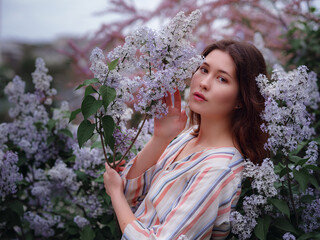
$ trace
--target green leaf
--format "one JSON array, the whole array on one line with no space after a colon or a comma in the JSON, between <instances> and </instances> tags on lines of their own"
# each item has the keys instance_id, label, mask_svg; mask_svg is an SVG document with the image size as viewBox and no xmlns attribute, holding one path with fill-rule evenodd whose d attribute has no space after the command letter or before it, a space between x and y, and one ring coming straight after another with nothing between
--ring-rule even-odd
<instances>
[{"instance_id":1,"label":"green leaf","mask_svg":"<svg viewBox=\"0 0 320 240\"><path fill-rule=\"evenodd\" d=\"M96 88L93 88L90 84L87 88L86 86L85 95L85 96L89 95L93 93L97 93L98 92L94 89Z\"/></svg>"},{"instance_id":2,"label":"green leaf","mask_svg":"<svg viewBox=\"0 0 320 240\"><path fill-rule=\"evenodd\" d=\"M115 140L113 136L111 136L111 138L109 140L108 145L113 152L114 152Z\"/></svg>"},{"instance_id":3,"label":"green leaf","mask_svg":"<svg viewBox=\"0 0 320 240\"><path fill-rule=\"evenodd\" d=\"M83 229L81 233L80 234L80 239L83 240L93 240L95 237L95 233L92 228L88 225L86 225Z\"/></svg>"},{"instance_id":4,"label":"green leaf","mask_svg":"<svg viewBox=\"0 0 320 240\"><path fill-rule=\"evenodd\" d=\"M302 160L305 160L302 158L294 155L290 155L289 153L289 160L293 162L294 163L296 163Z\"/></svg>"},{"instance_id":5,"label":"green leaf","mask_svg":"<svg viewBox=\"0 0 320 240\"><path fill-rule=\"evenodd\" d=\"M120 59L116 59L112 61L113 62L108 63L108 67L109 71L111 71L115 69L118 63L118 60Z\"/></svg>"},{"instance_id":6,"label":"green leaf","mask_svg":"<svg viewBox=\"0 0 320 240\"><path fill-rule=\"evenodd\" d=\"M75 89L76 90L80 89L81 87L89 85L94 83L98 83L100 81L96 78L92 78L94 79L88 79L86 80Z\"/></svg>"},{"instance_id":7,"label":"green leaf","mask_svg":"<svg viewBox=\"0 0 320 240\"><path fill-rule=\"evenodd\" d=\"M80 107L79 109L77 109L71 112L70 118L69 119L69 123L76 118L76 117L81 111Z\"/></svg>"},{"instance_id":8,"label":"green leaf","mask_svg":"<svg viewBox=\"0 0 320 240\"><path fill-rule=\"evenodd\" d=\"M287 232L294 233L296 235L300 234L299 233L290 222L286 219L282 218L283 219L276 219L273 223L273 225L277 228Z\"/></svg>"},{"instance_id":9,"label":"green leaf","mask_svg":"<svg viewBox=\"0 0 320 240\"><path fill-rule=\"evenodd\" d=\"M114 121L112 117L107 115L102 118L102 124L104 131L105 144L106 146L109 142L111 137L112 137L115 126L115 125Z\"/></svg>"},{"instance_id":10,"label":"green leaf","mask_svg":"<svg viewBox=\"0 0 320 240\"><path fill-rule=\"evenodd\" d=\"M69 137L72 138L73 138L73 135L70 130L65 128L66 129L62 129L57 132L63 134L64 134L64 135Z\"/></svg>"},{"instance_id":11,"label":"green leaf","mask_svg":"<svg viewBox=\"0 0 320 240\"><path fill-rule=\"evenodd\" d=\"M299 240L307 240L311 239L318 240L320 239L320 233L318 232L310 232L312 233L307 233L302 235L298 238L296 239Z\"/></svg>"},{"instance_id":12,"label":"green leaf","mask_svg":"<svg viewBox=\"0 0 320 240\"><path fill-rule=\"evenodd\" d=\"M47 145L49 145L53 143L56 139L56 136L49 136L47 139Z\"/></svg>"},{"instance_id":13,"label":"green leaf","mask_svg":"<svg viewBox=\"0 0 320 240\"><path fill-rule=\"evenodd\" d=\"M271 222L271 218L267 215L263 218L258 218L256 228L255 226L254 232L258 239L262 240L266 240L267 235L269 227Z\"/></svg>"},{"instance_id":14,"label":"green leaf","mask_svg":"<svg viewBox=\"0 0 320 240\"><path fill-rule=\"evenodd\" d=\"M102 174L101 176L100 176L94 180L95 181L93 182L104 183L104 178Z\"/></svg>"},{"instance_id":15,"label":"green leaf","mask_svg":"<svg viewBox=\"0 0 320 240\"><path fill-rule=\"evenodd\" d=\"M47 121L47 126L49 131L53 131L51 130L55 127L56 121L52 119L49 119L48 123Z\"/></svg>"},{"instance_id":16,"label":"green leaf","mask_svg":"<svg viewBox=\"0 0 320 240\"><path fill-rule=\"evenodd\" d=\"M298 171L294 169L293 168L293 172L292 170L294 177L294 179L299 183L300 189L303 191L301 192L305 192L308 184L309 183L309 179L310 175L309 174L302 171Z\"/></svg>"},{"instance_id":17,"label":"green leaf","mask_svg":"<svg viewBox=\"0 0 320 240\"><path fill-rule=\"evenodd\" d=\"M95 125L90 123L90 121L88 120L83 120L80 124L77 131L77 136L79 147L81 148L84 143L92 137L94 129L95 129Z\"/></svg>"},{"instance_id":18,"label":"green leaf","mask_svg":"<svg viewBox=\"0 0 320 240\"><path fill-rule=\"evenodd\" d=\"M317 179L316 180L315 176L311 175L309 175L309 180L312 185L318 189L319 189L319 185Z\"/></svg>"},{"instance_id":19,"label":"green leaf","mask_svg":"<svg viewBox=\"0 0 320 240\"><path fill-rule=\"evenodd\" d=\"M93 143L91 147L91 149L96 148L102 148L102 145L100 141L97 141Z\"/></svg>"},{"instance_id":20,"label":"green leaf","mask_svg":"<svg viewBox=\"0 0 320 240\"><path fill-rule=\"evenodd\" d=\"M18 200L15 200L11 202L9 206L10 208L11 209L19 215L22 216L24 212L23 207L23 206L22 202Z\"/></svg>"},{"instance_id":21,"label":"green leaf","mask_svg":"<svg viewBox=\"0 0 320 240\"><path fill-rule=\"evenodd\" d=\"M102 99L103 105L106 111L109 105L116 97L116 90L113 88L108 87L103 85L103 86L100 87L99 91L102 97Z\"/></svg>"},{"instance_id":22,"label":"green leaf","mask_svg":"<svg viewBox=\"0 0 320 240\"><path fill-rule=\"evenodd\" d=\"M283 213L289 218L290 218L290 212L289 208L287 204L284 200L276 199L269 199L269 202L273 205L279 210Z\"/></svg>"},{"instance_id":23,"label":"green leaf","mask_svg":"<svg viewBox=\"0 0 320 240\"><path fill-rule=\"evenodd\" d=\"M81 106L81 110L84 117L84 119L86 119L97 112L102 105L102 101L100 100L96 100L93 96L89 95L87 95L84 99Z\"/></svg>"},{"instance_id":24,"label":"green leaf","mask_svg":"<svg viewBox=\"0 0 320 240\"><path fill-rule=\"evenodd\" d=\"M316 171L320 171L320 168L318 166L312 165L307 165L305 166L304 167L304 168L309 169Z\"/></svg>"},{"instance_id":25,"label":"green leaf","mask_svg":"<svg viewBox=\"0 0 320 240\"><path fill-rule=\"evenodd\" d=\"M302 201L300 202L306 203L310 203L314 200L317 199L313 196L309 195L305 195L303 196L302 196L300 200Z\"/></svg>"},{"instance_id":26,"label":"green leaf","mask_svg":"<svg viewBox=\"0 0 320 240\"><path fill-rule=\"evenodd\" d=\"M88 178L87 174L81 171L77 171L79 170L75 171L76 174L78 179L80 179L82 181L86 181Z\"/></svg>"}]
</instances>

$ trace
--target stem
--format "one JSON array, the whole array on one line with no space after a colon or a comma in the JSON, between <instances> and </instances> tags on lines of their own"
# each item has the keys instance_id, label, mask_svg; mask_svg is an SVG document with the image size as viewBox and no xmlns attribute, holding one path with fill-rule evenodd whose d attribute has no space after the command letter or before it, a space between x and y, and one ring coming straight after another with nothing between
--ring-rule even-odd
<instances>
[{"instance_id":1,"label":"stem","mask_svg":"<svg viewBox=\"0 0 320 240\"><path fill-rule=\"evenodd\" d=\"M295 216L296 225L298 225L298 217L295 206L293 197L291 184L289 170L288 162L289 162L288 156L285 157L286 163L286 167L288 171L287 172L287 177L289 192L291 202L292 206Z\"/></svg>"},{"instance_id":2,"label":"stem","mask_svg":"<svg viewBox=\"0 0 320 240\"><path fill-rule=\"evenodd\" d=\"M142 123L140 128L139 129L137 134L133 140L131 144L125 153L122 157L120 161L119 161L117 165L121 163L120 162L124 159L131 149L138 137L141 132L142 129L148 116L149 115L145 115L145 117Z\"/></svg>"},{"instance_id":3,"label":"stem","mask_svg":"<svg viewBox=\"0 0 320 240\"><path fill-rule=\"evenodd\" d=\"M101 142L104 155L106 161L109 166L111 167L111 166L108 160L105 148L104 143L103 137L101 129L102 129L102 125L101 120L102 113L100 113L99 120L100 126L99 124L99 129L98 134L99 132Z\"/></svg>"}]
</instances>

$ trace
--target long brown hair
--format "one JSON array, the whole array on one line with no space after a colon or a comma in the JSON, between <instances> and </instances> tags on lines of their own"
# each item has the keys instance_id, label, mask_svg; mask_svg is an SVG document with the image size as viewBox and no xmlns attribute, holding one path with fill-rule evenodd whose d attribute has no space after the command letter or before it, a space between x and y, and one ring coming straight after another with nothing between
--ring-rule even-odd
<instances>
[{"instance_id":1,"label":"long brown hair","mask_svg":"<svg viewBox=\"0 0 320 240\"><path fill-rule=\"evenodd\" d=\"M255 163L260 163L268 154L264 148L264 144L267 139L267 135L263 133L260 127L262 121L260 115L264 108L264 99L261 94L257 85L255 79L260 73L267 75L266 63L261 53L256 47L249 43L231 40L221 40L210 45L205 48L202 54L205 58L211 51L217 49L227 53L232 57L236 67L236 74L239 85L239 93L240 107L234 110L231 121L232 125L232 133L244 157ZM198 125L198 129L194 129L193 135L198 136L201 125L201 116L193 111L190 111L190 125Z\"/></svg>"}]
</instances>

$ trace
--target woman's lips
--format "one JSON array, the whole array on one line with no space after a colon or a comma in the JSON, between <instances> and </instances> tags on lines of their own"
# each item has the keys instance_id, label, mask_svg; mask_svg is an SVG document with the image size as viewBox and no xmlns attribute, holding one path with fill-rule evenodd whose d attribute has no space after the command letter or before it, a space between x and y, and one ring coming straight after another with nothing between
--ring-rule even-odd
<instances>
[{"instance_id":1,"label":"woman's lips","mask_svg":"<svg viewBox=\"0 0 320 240\"><path fill-rule=\"evenodd\" d=\"M195 92L193 95L195 100L200 101L207 101L203 94L199 93L200 92Z\"/></svg>"}]
</instances>

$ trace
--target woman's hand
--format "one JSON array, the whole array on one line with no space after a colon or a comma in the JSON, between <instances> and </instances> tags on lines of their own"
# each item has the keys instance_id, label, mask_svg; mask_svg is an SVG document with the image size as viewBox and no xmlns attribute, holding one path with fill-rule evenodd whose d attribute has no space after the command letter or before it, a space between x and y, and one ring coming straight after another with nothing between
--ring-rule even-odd
<instances>
[{"instance_id":1,"label":"woman's hand","mask_svg":"<svg viewBox=\"0 0 320 240\"><path fill-rule=\"evenodd\" d=\"M112 168L106 163L105 162L105 166L106 170L104 174L104 185L107 193L112 199L115 195L116 196L119 194L123 194L124 186L123 187L123 182L120 176L116 170Z\"/></svg>"},{"instance_id":2,"label":"woman's hand","mask_svg":"<svg viewBox=\"0 0 320 240\"><path fill-rule=\"evenodd\" d=\"M186 112L184 111L181 112L181 96L179 91L177 90L174 94L174 106L172 103L171 93L168 93L168 96L163 98L163 102L165 102L168 107L168 114L164 116L160 119L155 118L154 121L154 137L164 139L170 141L180 133L185 127L187 120Z\"/></svg>"}]
</instances>

